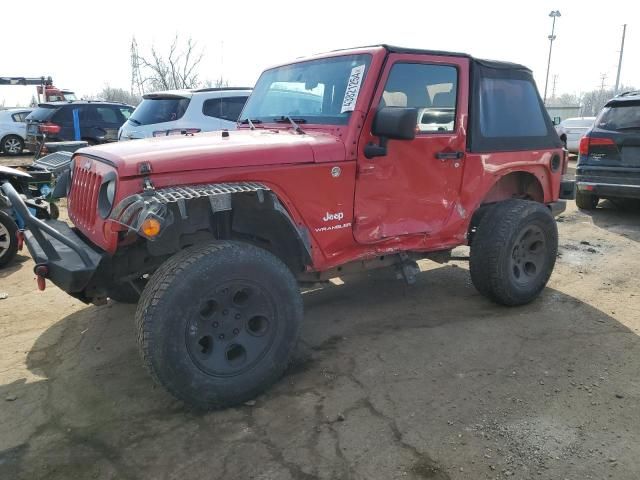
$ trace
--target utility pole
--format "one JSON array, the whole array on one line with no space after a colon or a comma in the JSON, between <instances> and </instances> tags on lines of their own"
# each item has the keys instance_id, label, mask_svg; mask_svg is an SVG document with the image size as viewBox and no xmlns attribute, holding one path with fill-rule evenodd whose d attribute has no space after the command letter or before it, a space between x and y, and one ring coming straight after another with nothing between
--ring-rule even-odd
<instances>
[{"instance_id":1,"label":"utility pole","mask_svg":"<svg viewBox=\"0 0 640 480\"><path fill-rule=\"evenodd\" d=\"M614 95L618 93L621 68L623 56L624 46L626 31L627 24L623 24L623 30L621 43L619 60L618 65L616 80L615 84Z\"/></svg>"},{"instance_id":2,"label":"utility pole","mask_svg":"<svg viewBox=\"0 0 640 480\"><path fill-rule=\"evenodd\" d=\"M601 80L600 91L601 93L604 91L605 81L607 77L607 75L606 73L602 73L601 76Z\"/></svg>"},{"instance_id":3,"label":"utility pole","mask_svg":"<svg viewBox=\"0 0 640 480\"><path fill-rule=\"evenodd\" d=\"M554 74L553 76L552 85L552 94L551 99L555 98L556 94L556 88L558 76L558 74Z\"/></svg>"},{"instance_id":4,"label":"utility pole","mask_svg":"<svg viewBox=\"0 0 640 480\"><path fill-rule=\"evenodd\" d=\"M553 19L551 36L550 34L548 37L550 44L546 76L545 82L544 97L543 102L546 104L549 73L553 43L556 38L555 33L555 26L556 18L561 16L560 10L550 11L549 16Z\"/></svg>"}]
</instances>

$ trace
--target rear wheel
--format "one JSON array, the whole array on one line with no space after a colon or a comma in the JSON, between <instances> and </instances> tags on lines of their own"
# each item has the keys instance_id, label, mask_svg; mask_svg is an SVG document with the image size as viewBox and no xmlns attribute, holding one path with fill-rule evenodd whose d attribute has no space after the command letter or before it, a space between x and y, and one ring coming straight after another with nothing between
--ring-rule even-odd
<instances>
[{"instance_id":1,"label":"rear wheel","mask_svg":"<svg viewBox=\"0 0 640 480\"><path fill-rule=\"evenodd\" d=\"M24 142L22 138L16 135L8 135L2 140L1 147L3 152L7 155L11 156L15 156L21 154L24 148Z\"/></svg>"},{"instance_id":2,"label":"rear wheel","mask_svg":"<svg viewBox=\"0 0 640 480\"><path fill-rule=\"evenodd\" d=\"M16 236L18 228L14 220L5 211L0 211L0 268L6 266L16 256L17 252L18 240Z\"/></svg>"},{"instance_id":3,"label":"rear wheel","mask_svg":"<svg viewBox=\"0 0 640 480\"><path fill-rule=\"evenodd\" d=\"M596 208L599 202L599 198L595 195L578 190L576 193L576 204L578 208L586 210L592 210Z\"/></svg>"},{"instance_id":4,"label":"rear wheel","mask_svg":"<svg viewBox=\"0 0 640 480\"><path fill-rule=\"evenodd\" d=\"M234 242L217 242L192 247L175 255L158 269L143 292L136 314L139 346L144 360L153 377L173 395L191 405L205 409L232 406L251 399L274 383L284 372L298 339L303 307L297 282L288 268L271 253L251 245Z\"/></svg>"},{"instance_id":5,"label":"rear wheel","mask_svg":"<svg viewBox=\"0 0 640 480\"><path fill-rule=\"evenodd\" d=\"M552 272L557 254L558 236L556 223L548 208L537 202L522 200L508 200L494 205L483 217L471 245L470 270L472 281L479 292L498 303L511 306L526 304L536 298L544 288Z\"/></svg>"}]
</instances>

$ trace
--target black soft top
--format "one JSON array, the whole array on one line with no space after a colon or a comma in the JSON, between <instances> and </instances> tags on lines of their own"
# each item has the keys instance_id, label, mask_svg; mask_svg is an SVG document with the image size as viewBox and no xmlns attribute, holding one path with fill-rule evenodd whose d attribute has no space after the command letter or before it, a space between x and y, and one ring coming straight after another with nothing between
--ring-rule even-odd
<instances>
[{"instance_id":1,"label":"black soft top","mask_svg":"<svg viewBox=\"0 0 640 480\"><path fill-rule=\"evenodd\" d=\"M390 53L419 54L468 58L470 62L470 85L469 124L467 142L467 150L480 153L562 148L562 144L536 87L532 72L529 68L516 63L475 58L468 54L433 50L412 49L386 45L381 45Z\"/></svg>"},{"instance_id":2,"label":"black soft top","mask_svg":"<svg viewBox=\"0 0 640 480\"><path fill-rule=\"evenodd\" d=\"M382 47L386 49L389 53L420 54L468 58L473 62L486 67L489 68L504 70L517 70L531 72L529 68L520 64L509 62L484 59L479 59L465 53L434 50L419 49L407 48L383 44Z\"/></svg>"}]
</instances>

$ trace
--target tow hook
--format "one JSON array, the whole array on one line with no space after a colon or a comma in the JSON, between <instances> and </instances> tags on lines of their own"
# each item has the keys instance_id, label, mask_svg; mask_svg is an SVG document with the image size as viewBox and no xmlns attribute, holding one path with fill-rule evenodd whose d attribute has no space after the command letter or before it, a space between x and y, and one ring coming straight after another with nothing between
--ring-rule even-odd
<instances>
[{"instance_id":1,"label":"tow hook","mask_svg":"<svg viewBox=\"0 0 640 480\"><path fill-rule=\"evenodd\" d=\"M44 291L46 287L46 278L49 272L47 265L36 265L34 271L36 275L37 284L39 291Z\"/></svg>"},{"instance_id":2,"label":"tow hook","mask_svg":"<svg viewBox=\"0 0 640 480\"><path fill-rule=\"evenodd\" d=\"M24 231L19 229L16 233L17 247L18 251L22 251L24 246Z\"/></svg>"}]
</instances>

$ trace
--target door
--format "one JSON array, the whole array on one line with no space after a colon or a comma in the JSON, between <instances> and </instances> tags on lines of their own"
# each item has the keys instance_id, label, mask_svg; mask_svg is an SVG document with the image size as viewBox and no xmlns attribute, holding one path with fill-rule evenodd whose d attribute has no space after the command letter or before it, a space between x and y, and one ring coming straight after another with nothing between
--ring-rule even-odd
<instances>
[{"instance_id":1,"label":"door","mask_svg":"<svg viewBox=\"0 0 640 480\"><path fill-rule=\"evenodd\" d=\"M465 152L465 132L468 107L468 58L460 57L390 54L360 137L354 215L354 238L360 243L374 243L397 236L423 233L430 236L437 235L457 205L461 184ZM415 140L388 140L387 155L370 159L364 158L363 149L367 143L378 143L379 139L371 135L371 127L376 110L383 107L412 107L418 110Z\"/></svg>"}]
</instances>

